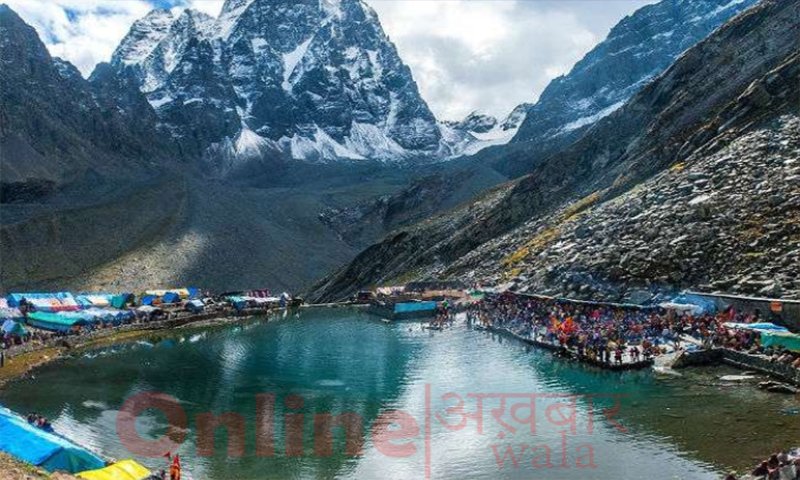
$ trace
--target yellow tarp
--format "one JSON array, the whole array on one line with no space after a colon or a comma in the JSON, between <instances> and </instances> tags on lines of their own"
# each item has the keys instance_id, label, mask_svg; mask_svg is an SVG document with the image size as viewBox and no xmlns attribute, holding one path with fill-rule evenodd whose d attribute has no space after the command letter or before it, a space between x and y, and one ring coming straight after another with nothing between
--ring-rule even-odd
<instances>
[{"instance_id":1,"label":"yellow tarp","mask_svg":"<svg viewBox=\"0 0 800 480\"><path fill-rule=\"evenodd\" d=\"M150 471L133 460L124 460L104 468L95 470L85 471L77 474L77 477L87 480L142 480L150 475Z\"/></svg>"}]
</instances>

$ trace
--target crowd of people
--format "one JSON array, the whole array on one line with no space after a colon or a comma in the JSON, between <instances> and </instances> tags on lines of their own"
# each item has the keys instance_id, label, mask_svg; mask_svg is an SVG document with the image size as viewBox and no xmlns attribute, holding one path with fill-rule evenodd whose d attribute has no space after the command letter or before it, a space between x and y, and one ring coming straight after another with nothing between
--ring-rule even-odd
<instances>
[{"instance_id":1,"label":"crowd of people","mask_svg":"<svg viewBox=\"0 0 800 480\"><path fill-rule=\"evenodd\" d=\"M46 417L34 412L27 415L27 420L28 424L32 425L46 432L53 433L54 431L50 421Z\"/></svg>"},{"instance_id":2,"label":"crowd of people","mask_svg":"<svg viewBox=\"0 0 800 480\"><path fill-rule=\"evenodd\" d=\"M761 348L757 331L729 329L723 325L727 322L752 323L759 320L759 313L745 314L731 309L714 314L695 315L689 312L655 307L649 308L562 300L505 293L488 295L481 301L472 305L468 311L468 320L474 324L504 328L520 336L555 345L576 353L579 357L607 364L619 364L649 360L666 352L684 349L689 345L700 347L719 346L752 353L772 353L779 362L800 362L792 352L766 352Z\"/></svg>"},{"instance_id":3,"label":"crowd of people","mask_svg":"<svg viewBox=\"0 0 800 480\"><path fill-rule=\"evenodd\" d=\"M761 462L750 474L754 478L760 480L796 480L800 479L800 449L792 450L794 451L774 453L768 459ZM725 480L738 480L734 472L725 477Z\"/></svg>"}]
</instances>

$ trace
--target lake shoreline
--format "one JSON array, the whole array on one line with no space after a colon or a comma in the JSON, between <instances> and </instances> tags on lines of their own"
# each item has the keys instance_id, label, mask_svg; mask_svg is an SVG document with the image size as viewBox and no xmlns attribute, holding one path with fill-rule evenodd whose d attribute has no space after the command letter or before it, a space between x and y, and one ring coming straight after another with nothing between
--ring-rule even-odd
<instances>
[{"instance_id":1,"label":"lake shoreline","mask_svg":"<svg viewBox=\"0 0 800 480\"><path fill-rule=\"evenodd\" d=\"M273 308L239 313L227 311L216 314L198 315L151 323L126 325L88 334L81 334L71 337L65 337L46 344L37 345L10 356L6 353L5 365L0 370L0 391L9 383L27 377L36 369L64 358L68 353L130 341L159 331L175 331L186 328L203 328L240 322L259 316L267 316L286 311L286 308Z\"/></svg>"}]
</instances>

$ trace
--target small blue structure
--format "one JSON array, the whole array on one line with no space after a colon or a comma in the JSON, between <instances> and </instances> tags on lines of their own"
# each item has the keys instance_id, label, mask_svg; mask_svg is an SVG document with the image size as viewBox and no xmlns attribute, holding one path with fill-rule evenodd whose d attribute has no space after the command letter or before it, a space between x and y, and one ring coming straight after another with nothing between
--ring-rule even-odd
<instances>
[{"instance_id":1,"label":"small blue structure","mask_svg":"<svg viewBox=\"0 0 800 480\"><path fill-rule=\"evenodd\" d=\"M437 302L433 301L421 301L419 302L412 302L396 303L394 306L394 313L397 314L420 313L434 313L437 307Z\"/></svg>"},{"instance_id":2,"label":"small blue structure","mask_svg":"<svg viewBox=\"0 0 800 480\"><path fill-rule=\"evenodd\" d=\"M179 294L175 292L167 292L167 293L163 295L162 300L163 303L168 304L178 303L182 300Z\"/></svg>"}]
</instances>

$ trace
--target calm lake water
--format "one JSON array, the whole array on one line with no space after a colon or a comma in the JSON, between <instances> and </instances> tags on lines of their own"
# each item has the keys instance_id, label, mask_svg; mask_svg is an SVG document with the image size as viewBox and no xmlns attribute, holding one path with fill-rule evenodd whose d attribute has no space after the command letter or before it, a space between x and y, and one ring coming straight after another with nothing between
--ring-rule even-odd
<instances>
[{"instance_id":1,"label":"calm lake water","mask_svg":"<svg viewBox=\"0 0 800 480\"><path fill-rule=\"evenodd\" d=\"M98 452L117 459L133 457L154 469L167 465L165 459L131 455L117 434L118 414L125 400L139 393L155 391L174 397L189 421L179 450L187 477L198 479L305 478L405 479L410 478L525 478L584 479L638 478L661 479L717 479L725 469L750 466L773 449L789 447L796 440L800 419L796 397L762 393L751 385L733 385L717 380L731 370L716 368L684 371L682 376L659 376L651 372L608 373L561 360L508 338L474 330L461 323L441 332L424 331L417 323L385 323L368 315L348 310L319 309L277 319L252 321L242 325L183 331L80 354L36 371L35 378L15 382L0 393L0 403L21 413L36 411L54 419L54 428ZM363 427L360 454L348 455L344 428L334 427L330 452L324 449L325 429L315 428L314 418L349 413L353 426ZM198 414L234 412L245 427L242 435L226 435L223 427L198 439ZM151 407L135 417L136 432L146 440L160 437L166 430L166 415ZM273 416L257 415L257 398L262 394L275 395ZM232 457L226 451L230 439L243 455ZM198 441L207 447L215 440L215 453L198 452ZM271 435L258 428L259 421L274 428ZM272 438L274 453L262 449ZM479 401L483 406L483 416L476 415Z\"/></svg>"}]
</instances>

